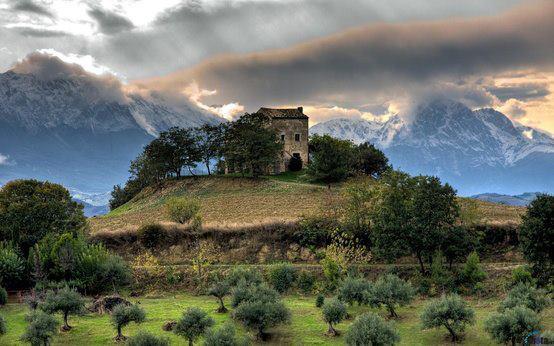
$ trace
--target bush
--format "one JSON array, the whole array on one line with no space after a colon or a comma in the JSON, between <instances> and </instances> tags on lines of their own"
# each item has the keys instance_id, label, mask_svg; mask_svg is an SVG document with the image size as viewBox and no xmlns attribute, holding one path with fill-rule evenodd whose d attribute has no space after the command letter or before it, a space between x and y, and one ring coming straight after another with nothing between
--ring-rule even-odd
<instances>
[{"instance_id":1,"label":"bush","mask_svg":"<svg viewBox=\"0 0 554 346\"><path fill-rule=\"evenodd\" d=\"M485 321L485 329L496 342L501 343L507 343L511 342L512 345L516 345L516 343L522 343L524 338L532 332L536 330L541 330L541 327L538 315L533 311L525 307L518 306L512 309L508 309L501 313L493 314L490 318Z\"/></svg>"},{"instance_id":2,"label":"bush","mask_svg":"<svg viewBox=\"0 0 554 346\"><path fill-rule=\"evenodd\" d=\"M473 291L476 285L486 279L486 274L482 268L480 264L479 257L477 253L474 251L468 255L467 259L462 271L462 277L466 285Z\"/></svg>"},{"instance_id":3,"label":"bush","mask_svg":"<svg viewBox=\"0 0 554 346\"><path fill-rule=\"evenodd\" d=\"M318 294L315 301L315 305L317 308L321 308L324 305L325 301L325 296L322 294Z\"/></svg>"},{"instance_id":4,"label":"bush","mask_svg":"<svg viewBox=\"0 0 554 346\"><path fill-rule=\"evenodd\" d=\"M138 323L142 323L146 318L144 310L140 306L136 305L131 305L119 304L112 310L111 321L117 331L117 335L115 339L118 341L126 340L126 337L122 335L122 328L126 326L132 322Z\"/></svg>"},{"instance_id":5,"label":"bush","mask_svg":"<svg viewBox=\"0 0 554 346\"><path fill-rule=\"evenodd\" d=\"M539 313L550 305L551 302L545 291L526 284L520 283L512 288L508 293L507 297L501 302L500 311L513 308L517 306L522 306L530 309L538 313Z\"/></svg>"},{"instance_id":6,"label":"bush","mask_svg":"<svg viewBox=\"0 0 554 346\"><path fill-rule=\"evenodd\" d=\"M289 290L293 286L296 279L296 270L292 264L288 263L280 263L271 266L269 270L269 282L278 292L283 293Z\"/></svg>"},{"instance_id":7,"label":"bush","mask_svg":"<svg viewBox=\"0 0 554 346\"><path fill-rule=\"evenodd\" d=\"M29 324L26 329L25 333L21 336L21 340L27 342L31 343L33 345L49 345L52 337L56 334L58 325L58 321L51 315L39 310L36 310L26 317L26 321L30 323Z\"/></svg>"},{"instance_id":8,"label":"bush","mask_svg":"<svg viewBox=\"0 0 554 346\"><path fill-rule=\"evenodd\" d=\"M383 305L388 309L390 316L396 318L398 316L395 310L396 305L403 306L413 302L415 291L411 284L393 274L387 274L376 281L371 292L371 298L372 304L378 306Z\"/></svg>"},{"instance_id":9,"label":"bush","mask_svg":"<svg viewBox=\"0 0 554 346\"><path fill-rule=\"evenodd\" d=\"M132 336L127 340L126 345L129 346L169 346L169 338L158 337L151 333L144 331L139 331L136 335Z\"/></svg>"},{"instance_id":10,"label":"bush","mask_svg":"<svg viewBox=\"0 0 554 346\"><path fill-rule=\"evenodd\" d=\"M325 257L321 262L322 267L325 280L326 288L331 291L334 291L338 286L340 282L341 278L343 274L342 270L338 263L332 259Z\"/></svg>"},{"instance_id":11,"label":"bush","mask_svg":"<svg viewBox=\"0 0 554 346\"><path fill-rule=\"evenodd\" d=\"M312 216L302 219L299 224L301 228L293 234L294 241L303 247L310 248L322 247L328 245L331 240L331 233L340 226L338 220L323 216Z\"/></svg>"},{"instance_id":12,"label":"bush","mask_svg":"<svg viewBox=\"0 0 554 346\"><path fill-rule=\"evenodd\" d=\"M65 287L57 292L49 291L46 295L44 302L40 305L40 309L50 314L57 312L61 312L63 316L63 330L67 331L71 329L68 323L68 318L69 314L77 314L82 312L84 308L85 302L82 296L76 291L67 287Z\"/></svg>"},{"instance_id":13,"label":"bush","mask_svg":"<svg viewBox=\"0 0 554 346\"><path fill-rule=\"evenodd\" d=\"M163 226L159 224L148 224L140 227L137 232L137 237L139 241L145 248L149 249L153 249L157 247L165 241L167 237L167 233Z\"/></svg>"},{"instance_id":14,"label":"bush","mask_svg":"<svg viewBox=\"0 0 554 346\"><path fill-rule=\"evenodd\" d=\"M388 323L382 318L374 313L370 312L359 316L355 320L349 328L346 337L346 344L353 346L363 346L367 345L378 346L383 346L394 345L400 341L400 337L392 323Z\"/></svg>"},{"instance_id":15,"label":"bush","mask_svg":"<svg viewBox=\"0 0 554 346\"><path fill-rule=\"evenodd\" d=\"M271 288L265 285L249 286L243 283L242 283L233 290L233 294L231 300L231 305L235 308L244 302L260 301L267 302L275 302L280 300L280 296L278 292Z\"/></svg>"},{"instance_id":16,"label":"bush","mask_svg":"<svg viewBox=\"0 0 554 346\"><path fill-rule=\"evenodd\" d=\"M9 284L13 285L21 281L26 275L26 271L25 264L24 260L20 257L18 253L13 247L6 243L0 243L0 284L9 285Z\"/></svg>"},{"instance_id":17,"label":"bush","mask_svg":"<svg viewBox=\"0 0 554 346\"><path fill-rule=\"evenodd\" d=\"M224 304L223 298L228 295L230 294L230 288L229 284L225 281L221 280L219 280L211 286L209 290L208 289L208 294L213 296L217 298L219 303L219 308L218 306L217 312L222 313L224 313L228 311Z\"/></svg>"},{"instance_id":18,"label":"bush","mask_svg":"<svg viewBox=\"0 0 554 346\"><path fill-rule=\"evenodd\" d=\"M290 320L290 312L281 301L269 301L255 300L242 302L233 312L233 318L242 323L246 327L255 330L257 333L257 338L261 340L265 340L267 335L265 331L266 329L282 323L288 323Z\"/></svg>"},{"instance_id":19,"label":"bush","mask_svg":"<svg viewBox=\"0 0 554 346\"><path fill-rule=\"evenodd\" d=\"M324 321L328 323L329 328L328 329L327 334L331 336L335 336L339 334L338 333L333 326L334 325L341 322L347 316L347 312L346 307L341 301L335 298L333 298L328 300L323 304L322 311Z\"/></svg>"},{"instance_id":20,"label":"bush","mask_svg":"<svg viewBox=\"0 0 554 346\"><path fill-rule=\"evenodd\" d=\"M243 267L234 267L227 277L227 281L231 287L237 287L241 283L248 285L260 285L263 281L262 275L256 269L250 268L252 269L247 269Z\"/></svg>"},{"instance_id":21,"label":"bush","mask_svg":"<svg viewBox=\"0 0 554 346\"><path fill-rule=\"evenodd\" d=\"M209 329L205 337L204 346L228 346L249 345L247 338L241 338L236 335L236 330L233 324L228 322L221 327L215 330L213 329Z\"/></svg>"},{"instance_id":22,"label":"bush","mask_svg":"<svg viewBox=\"0 0 554 346\"><path fill-rule=\"evenodd\" d=\"M1 315L0 318L0 336L6 334L7 330L6 323L3 317Z\"/></svg>"},{"instance_id":23,"label":"bush","mask_svg":"<svg viewBox=\"0 0 554 346\"><path fill-rule=\"evenodd\" d=\"M177 322L176 326L173 330L174 333L187 339L190 346L194 344L192 343L199 337L206 333L207 329L214 325L214 320L208 316L206 312L198 308L193 307L187 309L183 314L181 318Z\"/></svg>"},{"instance_id":24,"label":"bush","mask_svg":"<svg viewBox=\"0 0 554 346\"><path fill-rule=\"evenodd\" d=\"M366 280L362 278L355 278L348 276L342 283L338 290L338 299L350 305L353 305L355 301L360 305L368 304L369 300L371 287L370 283Z\"/></svg>"},{"instance_id":25,"label":"bush","mask_svg":"<svg viewBox=\"0 0 554 346\"><path fill-rule=\"evenodd\" d=\"M171 221L176 222L181 224L185 224L193 220L199 216L200 204L198 200L193 198L188 199L184 198L170 198L166 203L166 207Z\"/></svg>"},{"instance_id":26,"label":"bush","mask_svg":"<svg viewBox=\"0 0 554 346\"><path fill-rule=\"evenodd\" d=\"M528 270L527 266L519 266L513 269L510 282L510 286L515 286L520 283L526 284L534 286L536 284L536 280L532 277L532 273Z\"/></svg>"},{"instance_id":27,"label":"bush","mask_svg":"<svg viewBox=\"0 0 554 346\"><path fill-rule=\"evenodd\" d=\"M452 272L448 271L445 265L444 261L444 257L441 252L436 252L432 260L430 271L430 276L432 285L441 292L444 293L451 290L454 286L454 277Z\"/></svg>"},{"instance_id":28,"label":"bush","mask_svg":"<svg viewBox=\"0 0 554 346\"><path fill-rule=\"evenodd\" d=\"M2 287L0 287L0 306L7 304L8 296L7 291Z\"/></svg>"},{"instance_id":29,"label":"bush","mask_svg":"<svg viewBox=\"0 0 554 346\"><path fill-rule=\"evenodd\" d=\"M421 320L424 328L437 328L443 326L449 331L452 341L454 342L460 339L461 335L464 331L467 324L474 324L474 312L460 296L454 294L441 297L441 298L432 300L431 302L426 305L421 316Z\"/></svg>"},{"instance_id":30,"label":"bush","mask_svg":"<svg viewBox=\"0 0 554 346\"><path fill-rule=\"evenodd\" d=\"M316 280L315 276L308 271L304 270L302 270L299 274L297 280L297 286L301 291L302 293L307 295L312 293L313 289L315 285L315 280Z\"/></svg>"}]
</instances>

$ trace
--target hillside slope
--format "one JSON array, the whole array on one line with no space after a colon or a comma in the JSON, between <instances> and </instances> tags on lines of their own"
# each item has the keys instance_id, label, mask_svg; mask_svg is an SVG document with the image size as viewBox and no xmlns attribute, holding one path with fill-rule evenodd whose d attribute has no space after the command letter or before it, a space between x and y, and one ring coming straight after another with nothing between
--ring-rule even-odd
<instances>
[{"instance_id":1,"label":"hillside slope","mask_svg":"<svg viewBox=\"0 0 554 346\"><path fill-rule=\"evenodd\" d=\"M168 223L169 219L164 208L164 204L168 198L184 196L197 196L201 204L201 214L205 224L210 225L248 224L275 221L291 221L303 216L316 214L338 196L340 188L335 186L330 190L323 186L291 181L283 181L276 177L256 180L249 178L222 176L214 177L202 176L200 177L189 177L179 180L168 181L156 188L150 187L144 190L130 202L105 215L91 218L90 223L92 233L103 231L115 231L135 229L144 223L157 222ZM483 223L503 224L508 223L518 223L525 208L503 205L470 199L460 198L460 204L464 210L473 209Z\"/></svg>"}]
</instances>

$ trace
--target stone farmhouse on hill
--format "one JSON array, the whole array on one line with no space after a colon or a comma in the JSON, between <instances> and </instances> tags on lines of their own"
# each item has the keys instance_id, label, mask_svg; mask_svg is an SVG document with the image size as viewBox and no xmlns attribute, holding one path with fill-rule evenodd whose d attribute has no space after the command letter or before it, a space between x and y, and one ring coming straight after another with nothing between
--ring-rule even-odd
<instances>
[{"instance_id":1,"label":"stone farmhouse on hill","mask_svg":"<svg viewBox=\"0 0 554 346\"><path fill-rule=\"evenodd\" d=\"M304 166L309 162L308 142L308 123L309 117L303 113L303 107L287 109L280 109L266 108L262 107L256 112L271 118L271 125L277 132L279 138L283 143L283 151L280 158L275 164L272 173L276 174L287 171L290 159L294 156L300 157Z\"/></svg>"}]
</instances>

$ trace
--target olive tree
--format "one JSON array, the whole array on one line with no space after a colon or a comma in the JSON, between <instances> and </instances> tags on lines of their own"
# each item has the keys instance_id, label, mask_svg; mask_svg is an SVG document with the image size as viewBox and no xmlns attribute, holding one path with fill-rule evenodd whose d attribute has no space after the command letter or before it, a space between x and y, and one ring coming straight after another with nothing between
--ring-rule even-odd
<instances>
[{"instance_id":1,"label":"olive tree","mask_svg":"<svg viewBox=\"0 0 554 346\"><path fill-rule=\"evenodd\" d=\"M205 337L204 344L206 346L229 346L248 345L248 339L239 337L236 332L236 329L232 323L228 322L224 324L224 325L217 329L209 329Z\"/></svg>"},{"instance_id":2,"label":"olive tree","mask_svg":"<svg viewBox=\"0 0 554 346\"><path fill-rule=\"evenodd\" d=\"M159 337L151 333L143 331L139 331L136 335L129 337L126 343L126 346L169 346L169 341L167 338Z\"/></svg>"},{"instance_id":3,"label":"olive tree","mask_svg":"<svg viewBox=\"0 0 554 346\"><path fill-rule=\"evenodd\" d=\"M341 322L347 316L347 312L346 307L339 299L334 298L326 301L322 308L322 312L324 321L328 324L328 328L327 335L332 336L338 335L338 331L333 326Z\"/></svg>"},{"instance_id":4,"label":"olive tree","mask_svg":"<svg viewBox=\"0 0 554 346\"><path fill-rule=\"evenodd\" d=\"M434 299L430 303L426 305L421 316L422 324L424 328L432 328L445 327L449 333L453 342L459 340L464 330L466 325L470 325L474 323L474 312L462 298L455 294L444 296L438 299Z\"/></svg>"},{"instance_id":5,"label":"olive tree","mask_svg":"<svg viewBox=\"0 0 554 346\"><path fill-rule=\"evenodd\" d=\"M517 306L521 306L526 307L538 313L539 313L551 304L550 299L544 290L536 288L524 283L520 283L513 287L508 293L507 297L502 302L500 308L502 310L513 308Z\"/></svg>"},{"instance_id":6,"label":"olive tree","mask_svg":"<svg viewBox=\"0 0 554 346\"><path fill-rule=\"evenodd\" d=\"M289 263L280 263L271 266L269 270L268 276L269 282L278 292L283 293L289 290L293 285L296 279L296 269Z\"/></svg>"},{"instance_id":7,"label":"olive tree","mask_svg":"<svg viewBox=\"0 0 554 346\"><path fill-rule=\"evenodd\" d=\"M348 329L346 337L346 344L350 346L363 346L367 345L378 346L383 346L394 345L400 341L400 337L393 324L386 321L375 313L371 312L358 316Z\"/></svg>"},{"instance_id":8,"label":"olive tree","mask_svg":"<svg viewBox=\"0 0 554 346\"><path fill-rule=\"evenodd\" d=\"M61 312L63 316L63 324L62 328L65 332L72 328L68 323L68 318L70 314L77 314L83 311L85 303L84 299L77 291L66 286L56 292L50 290L46 295L44 301L40 306L40 309L50 314L57 312Z\"/></svg>"},{"instance_id":9,"label":"olive tree","mask_svg":"<svg viewBox=\"0 0 554 346\"><path fill-rule=\"evenodd\" d=\"M493 314L490 318L485 321L485 329L496 342L503 343L510 343L514 346L518 343L521 343L525 337L535 330L541 330L540 320L537 314L531 309L521 306L517 306L511 309L508 309L503 312Z\"/></svg>"},{"instance_id":10,"label":"olive tree","mask_svg":"<svg viewBox=\"0 0 554 346\"><path fill-rule=\"evenodd\" d=\"M177 322L173 331L174 333L187 339L189 346L192 346L194 341L206 333L207 330L215 323L213 319L208 316L206 312L200 309L195 307L191 307L186 310L181 317Z\"/></svg>"},{"instance_id":11,"label":"olive tree","mask_svg":"<svg viewBox=\"0 0 554 346\"><path fill-rule=\"evenodd\" d=\"M36 310L26 317L27 322L29 322L25 332L21 337L21 341L27 342L34 346L49 345L51 339L56 333L59 323L53 316L39 310Z\"/></svg>"},{"instance_id":12,"label":"olive tree","mask_svg":"<svg viewBox=\"0 0 554 346\"><path fill-rule=\"evenodd\" d=\"M342 282L338 290L338 299L352 306L355 301L359 305L363 305L368 303L369 298L371 289L370 283L366 280L362 278L355 278L349 276Z\"/></svg>"},{"instance_id":13,"label":"olive tree","mask_svg":"<svg viewBox=\"0 0 554 346\"><path fill-rule=\"evenodd\" d=\"M393 274L388 274L383 276L376 281L371 291L371 303L375 306L385 306L389 312L390 317L397 319L398 315L395 310L396 306L403 306L412 302L415 295L415 290L410 283Z\"/></svg>"},{"instance_id":14,"label":"olive tree","mask_svg":"<svg viewBox=\"0 0 554 346\"><path fill-rule=\"evenodd\" d=\"M213 296L217 298L219 303L219 307L216 311L219 313L224 313L228 311L224 304L224 297L230 294L231 291L230 286L226 281L222 280L220 280L213 284L208 291L208 294Z\"/></svg>"},{"instance_id":15,"label":"olive tree","mask_svg":"<svg viewBox=\"0 0 554 346\"><path fill-rule=\"evenodd\" d=\"M116 341L122 341L127 338L122 334L122 328L126 326L132 322L138 323L142 323L146 318L144 310L140 306L136 305L129 305L119 304L112 310L111 321L117 331L117 335L115 338Z\"/></svg>"}]
</instances>

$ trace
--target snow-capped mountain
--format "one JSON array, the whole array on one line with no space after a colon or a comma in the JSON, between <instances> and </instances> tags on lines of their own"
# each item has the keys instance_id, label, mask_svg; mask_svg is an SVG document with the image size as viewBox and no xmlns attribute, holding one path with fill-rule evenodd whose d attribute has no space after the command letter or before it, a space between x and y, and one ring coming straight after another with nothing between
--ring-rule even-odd
<instances>
[{"instance_id":1,"label":"snow-capped mountain","mask_svg":"<svg viewBox=\"0 0 554 346\"><path fill-rule=\"evenodd\" d=\"M113 87L88 76L83 77L70 75L57 78L42 78L31 73L7 72L0 74L0 161L0 185L14 178L35 178L59 182L70 188L79 190L89 194L111 191L112 185L126 181L129 163L148 142L160 131L173 126L190 127L223 121L218 117L202 110L185 100L168 99L165 95L151 92L146 95L125 92L119 82Z\"/></svg>"},{"instance_id":2,"label":"snow-capped mountain","mask_svg":"<svg viewBox=\"0 0 554 346\"><path fill-rule=\"evenodd\" d=\"M310 129L310 133L329 134L336 137L351 140L356 143L368 141L383 149L395 167L416 174L429 174L436 175L455 186L464 195L479 193L485 191L496 191L500 193L516 194L528 191L554 191L554 138L547 133L513 122L500 112L487 108L473 111L461 103L449 100L435 100L418 107L412 116L406 117L395 116L385 122L343 119L337 119L315 125ZM407 122L403 118L412 120Z\"/></svg>"}]
</instances>

